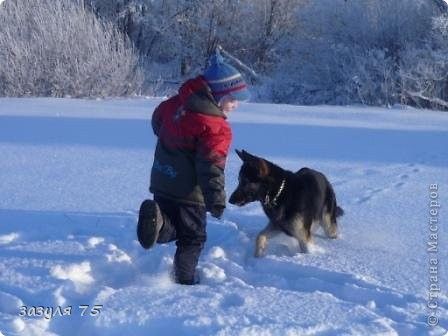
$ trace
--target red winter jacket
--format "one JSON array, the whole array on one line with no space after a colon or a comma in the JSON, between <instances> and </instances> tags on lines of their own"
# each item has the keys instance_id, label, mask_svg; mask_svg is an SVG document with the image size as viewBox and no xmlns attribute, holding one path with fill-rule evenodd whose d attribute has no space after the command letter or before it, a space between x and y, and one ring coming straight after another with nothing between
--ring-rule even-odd
<instances>
[{"instance_id":1,"label":"red winter jacket","mask_svg":"<svg viewBox=\"0 0 448 336\"><path fill-rule=\"evenodd\" d=\"M158 138L151 175L150 191L158 195L184 203L205 205L208 211L215 206L221 206L225 207L226 199L224 188L224 169L232 136L230 127L224 114L211 94L210 88L202 77L197 77L184 83L179 90L179 94L161 103L155 110L152 117L152 126L155 134Z\"/></svg>"}]
</instances>

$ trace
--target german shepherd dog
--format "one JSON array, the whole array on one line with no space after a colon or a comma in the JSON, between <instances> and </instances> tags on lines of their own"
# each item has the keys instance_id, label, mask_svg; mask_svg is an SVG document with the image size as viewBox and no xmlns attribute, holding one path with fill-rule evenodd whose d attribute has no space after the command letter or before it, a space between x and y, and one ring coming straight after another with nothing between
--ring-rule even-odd
<instances>
[{"instance_id":1,"label":"german shepherd dog","mask_svg":"<svg viewBox=\"0 0 448 336\"><path fill-rule=\"evenodd\" d=\"M255 257L261 257L266 247L268 239L278 232L283 232L298 240L301 252L305 253L309 252L309 245L312 241L311 228L313 223L319 223L328 238L337 238L338 225L336 219L344 213L342 209L337 206L334 190L325 176L319 172L305 167L295 173L285 170L266 160L243 151L236 150L237 155L242 159L243 163L239 173L239 184L229 199L230 203L239 206L243 206L251 202L259 201L269 220L268 225L257 235Z\"/></svg>"}]
</instances>

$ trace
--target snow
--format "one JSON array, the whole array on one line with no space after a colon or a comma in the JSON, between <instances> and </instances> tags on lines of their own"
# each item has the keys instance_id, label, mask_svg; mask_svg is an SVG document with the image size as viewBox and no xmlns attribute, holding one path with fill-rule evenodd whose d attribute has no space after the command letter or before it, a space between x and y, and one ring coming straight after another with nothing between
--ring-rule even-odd
<instances>
[{"instance_id":1,"label":"snow","mask_svg":"<svg viewBox=\"0 0 448 336\"><path fill-rule=\"evenodd\" d=\"M448 183L448 115L442 112L397 108L392 109L318 106L312 107L245 103L230 116L234 139L226 170L227 193L235 189L240 162L233 149L245 149L292 170L307 166L324 172L333 184L340 204L347 214L340 219L340 239L329 241L317 230L311 254L300 254L297 242L282 234L270 240L265 258L253 258L255 237L267 222L258 203L239 208L229 204L222 220L208 219L208 240L200 260L201 284L193 287L176 285L169 278L176 246L169 244L159 245L147 252L138 245L135 233L138 207L143 199L149 197L148 182L155 142L149 122L152 111L160 99L82 100L58 99L0 99L0 335L332 335L445 335L448 330L447 261L448 255L444 208L448 202L446 187ZM437 200L441 205L438 215L438 253L428 253L431 184L437 184ZM437 258L437 307L438 326L430 327L426 321L433 311L427 305L430 288L430 258ZM49 315L32 313L32 306L46 308ZM70 314L57 313L58 309L72 308ZM100 312L95 315L96 304Z\"/></svg>"}]
</instances>

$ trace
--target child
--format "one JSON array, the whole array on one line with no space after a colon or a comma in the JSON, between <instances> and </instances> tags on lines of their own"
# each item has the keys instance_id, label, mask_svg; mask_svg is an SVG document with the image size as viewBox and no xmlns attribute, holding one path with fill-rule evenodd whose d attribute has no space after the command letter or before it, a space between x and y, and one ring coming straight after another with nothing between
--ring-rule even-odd
<instances>
[{"instance_id":1,"label":"child","mask_svg":"<svg viewBox=\"0 0 448 336\"><path fill-rule=\"evenodd\" d=\"M187 81L181 86L177 95L161 103L155 110L152 117L153 131L158 138L151 175L150 190L154 195L154 200L146 200L141 204L137 230L137 234L140 244L148 250L156 243L176 242L177 247L174 259L174 281L180 284L191 285L199 283L196 268L200 254L206 240L206 211L216 218L221 217L225 208L226 198L224 187L224 169L232 135L230 127L226 119L228 114L238 106L238 101L248 100L249 96L247 86L239 72L225 61L217 50L210 60L210 65L203 75Z\"/></svg>"}]
</instances>

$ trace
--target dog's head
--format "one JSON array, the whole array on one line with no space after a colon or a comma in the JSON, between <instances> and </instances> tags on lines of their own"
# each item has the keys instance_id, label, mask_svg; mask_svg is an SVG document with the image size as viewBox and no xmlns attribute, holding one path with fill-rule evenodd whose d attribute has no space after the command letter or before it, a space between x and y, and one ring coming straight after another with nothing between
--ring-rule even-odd
<instances>
[{"instance_id":1,"label":"dog's head","mask_svg":"<svg viewBox=\"0 0 448 336\"><path fill-rule=\"evenodd\" d=\"M270 167L269 162L261 158L255 156L243 150L241 151L236 150L237 155L242 159L243 163L240 169L239 176L239 183L237 187L230 197L229 203L240 206L262 199L266 193L266 182L269 175Z\"/></svg>"}]
</instances>

